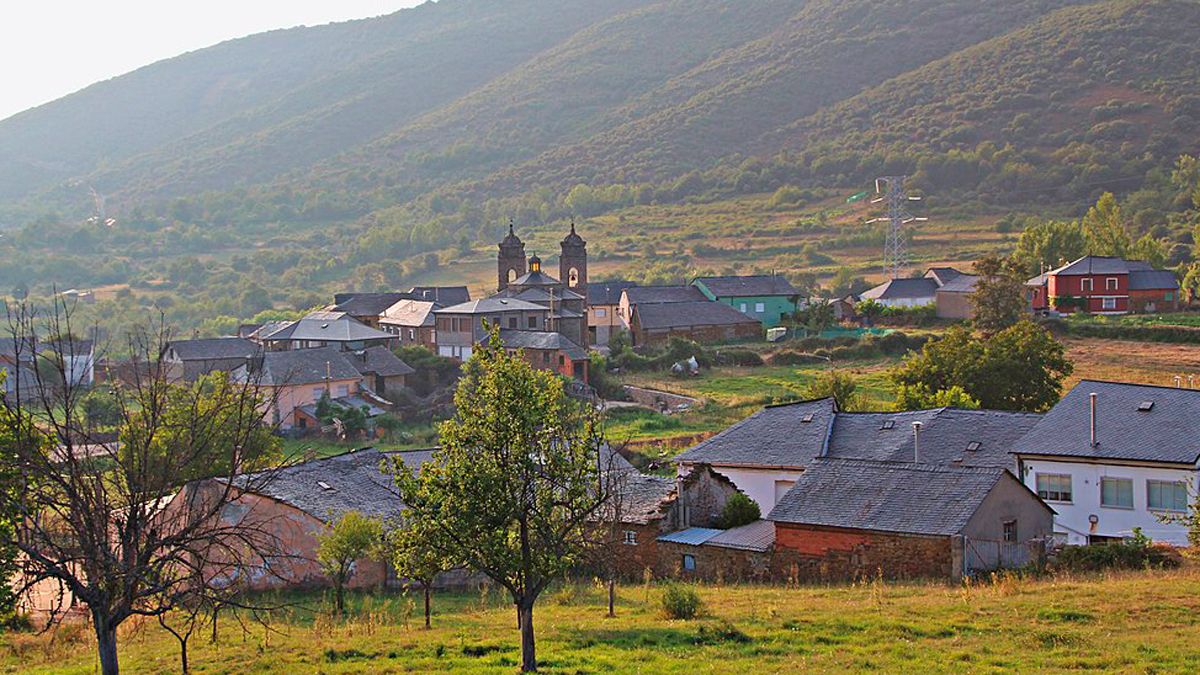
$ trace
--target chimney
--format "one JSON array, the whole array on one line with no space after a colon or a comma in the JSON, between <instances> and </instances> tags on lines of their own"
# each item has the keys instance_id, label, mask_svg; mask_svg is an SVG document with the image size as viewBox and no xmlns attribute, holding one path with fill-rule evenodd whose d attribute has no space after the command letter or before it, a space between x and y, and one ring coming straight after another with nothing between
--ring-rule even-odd
<instances>
[{"instance_id":1,"label":"chimney","mask_svg":"<svg viewBox=\"0 0 1200 675\"><path fill-rule=\"evenodd\" d=\"M919 444L919 433L923 423L919 421L912 421L914 448L914 463L920 463Z\"/></svg>"},{"instance_id":2,"label":"chimney","mask_svg":"<svg viewBox=\"0 0 1200 675\"><path fill-rule=\"evenodd\" d=\"M1097 434L1097 393L1093 392L1089 394L1090 404L1090 439L1091 447L1095 447L1098 445Z\"/></svg>"}]
</instances>

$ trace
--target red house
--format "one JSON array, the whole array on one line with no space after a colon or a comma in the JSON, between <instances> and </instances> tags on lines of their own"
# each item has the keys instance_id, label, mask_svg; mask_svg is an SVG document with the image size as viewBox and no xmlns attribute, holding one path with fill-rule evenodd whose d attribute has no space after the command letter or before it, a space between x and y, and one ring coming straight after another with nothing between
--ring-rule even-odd
<instances>
[{"instance_id":1,"label":"red house","mask_svg":"<svg viewBox=\"0 0 1200 675\"><path fill-rule=\"evenodd\" d=\"M1179 284L1174 274L1166 270L1156 270L1144 261L1131 261L1114 257L1086 256L1025 282L1033 311L1053 310L1064 313L1079 311L1100 314L1121 314L1133 312L1153 312L1176 311L1179 306Z\"/></svg>"}]
</instances>

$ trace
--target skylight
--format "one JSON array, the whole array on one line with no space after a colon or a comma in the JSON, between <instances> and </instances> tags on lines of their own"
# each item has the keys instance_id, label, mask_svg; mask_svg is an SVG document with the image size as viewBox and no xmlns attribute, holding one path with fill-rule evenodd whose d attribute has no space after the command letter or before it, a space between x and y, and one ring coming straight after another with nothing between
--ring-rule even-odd
<instances>
[{"instance_id":1,"label":"skylight","mask_svg":"<svg viewBox=\"0 0 1200 675\"><path fill-rule=\"evenodd\" d=\"M977 441L973 441L967 444L966 450L971 451L976 451L980 449L981 443Z\"/></svg>"},{"instance_id":2,"label":"skylight","mask_svg":"<svg viewBox=\"0 0 1200 675\"><path fill-rule=\"evenodd\" d=\"M1138 406L1138 411L1149 411L1153 408L1154 402L1152 401L1142 401Z\"/></svg>"},{"instance_id":3,"label":"skylight","mask_svg":"<svg viewBox=\"0 0 1200 675\"><path fill-rule=\"evenodd\" d=\"M332 491L334 488L327 483L323 481L317 481L317 485L323 490L328 491Z\"/></svg>"},{"instance_id":4,"label":"skylight","mask_svg":"<svg viewBox=\"0 0 1200 675\"><path fill-rule=\"evenodd\" d=\"M814 418L814 414L810 412L803 417L801 421L803 423L811 423Z\"/></svg>"},{"instance_id":5,"label":"skylight","mask_svg":"<svg viewBox=\"0 0 1200 675\"><path fill-rule=\"evenodd\" d=\"M880 428L882 430L888 430L893 429L895 424L894 420L884 420Z\"/></svg>"}]
</instances>

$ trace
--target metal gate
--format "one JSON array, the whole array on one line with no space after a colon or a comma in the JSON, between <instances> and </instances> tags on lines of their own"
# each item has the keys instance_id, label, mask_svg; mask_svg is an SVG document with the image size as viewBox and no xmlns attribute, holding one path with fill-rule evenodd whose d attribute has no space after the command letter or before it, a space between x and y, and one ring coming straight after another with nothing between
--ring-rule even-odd
<instances>
[{"instance_id":1,"label":"metal gate","mask_svg":"<svg viewBox=\"0 0 1200 675\"><path fill-rule=\"evenodd\" d=\"M1024 542L1011 542L963 537L963 572L968 575L1000 569L1009 569L1023 567L1035 561L1037 553L1044 544L1043 540L1031 540Z\"/></svg>"}]
</instances>

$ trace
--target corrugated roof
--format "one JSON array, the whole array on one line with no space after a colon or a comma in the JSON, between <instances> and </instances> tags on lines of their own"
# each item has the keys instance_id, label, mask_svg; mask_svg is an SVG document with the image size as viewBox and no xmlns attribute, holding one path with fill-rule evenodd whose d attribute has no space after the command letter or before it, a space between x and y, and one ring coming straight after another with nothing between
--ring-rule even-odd
<instances>
[{"instance_id":1,"label":"corrugated roof","mask_svg":"<svg viewBox=\"0 0 1200 675\"><path fill-rule=\"evenodd\" d=\"M951 535L960 533L996 484L1003 479L1017 480L1003 469L952 467L846 460L821 459L813 462L771 511L767 519L774 522L923 535Z\"/></svg>"},{"instance_id":2,"label":"corrugated roof","mask_svg":"<svg viewBox=\"0 0 1200 675\"><path fill-rule=\"evenodd\" d=\"M1088 380L1079 383L1034 426L1013 448L1018 454L1060 456L1106 460L1160 462L1194 465L1200 457L1200 390ZM1097 393L1097 446L1091 446L1090 393ZM1149 410L1139 410L1143 403L1153 403Z\"/></svg>"},{"instance_id":3,"label":"corrugated roof","mask_svg":"<svg viewBox=\"0 0 1200 675\"><path fill-rule=\"evenodd\" d=\"M662 535L656 539L660 542L675 543L696 546L703 544L714 537L724 532L723 530L708 528L693 527L684 530Z\"/></svg>"},{"instance_id":4,"label":"corrugated roof","mask_svg":"<svg viewBox=\"0 0 1200 675\"><path fill-rule=\"evenodd\" d=\"M745 276L727 276L699 277L693 280L693 284L700 283L719 298L732 297L795 296L798 292L785 277L774 275L747 275Z\"/></svg>"},{"instance_id":5,"label":"corrugated roof","mask_svg":"<svg viewBox=\"0 0 1200 675\"><path fill-rule=\"evenodd\" d=\"M763 552L769 550L775 543L775 527L773 522L765 520L758 520L746 525L726 530L704 542L704 546L715 546L734 549Z\"/></svg>"},{"instance_id":6,"label":"corrugated roof","mask_svg":"<svg viewBox=\"0 0 1200 675\"><path fill-rule=\"evenodd\" d=\"M638 325L643 329L658 329L745 324L761 324L758 320L748 316L722 302L710 301L706 300L697 302L645 303L638 303L634 309Z\"/></svg>"}]
</instances>

